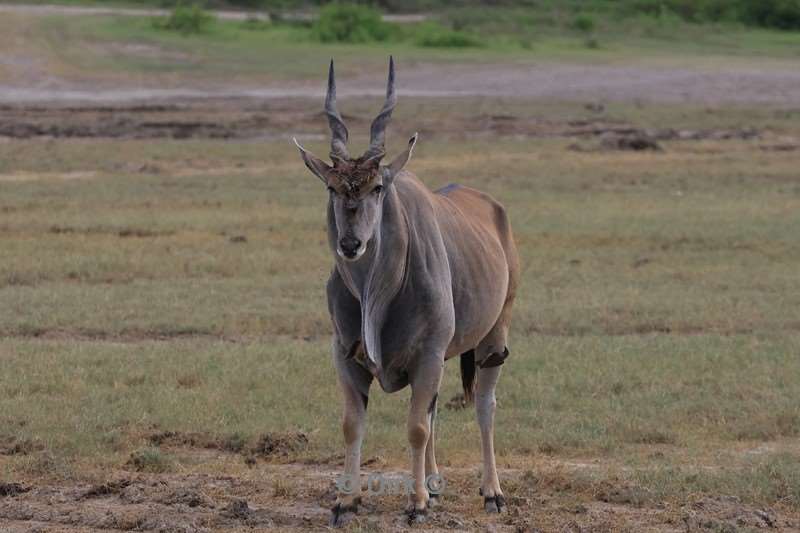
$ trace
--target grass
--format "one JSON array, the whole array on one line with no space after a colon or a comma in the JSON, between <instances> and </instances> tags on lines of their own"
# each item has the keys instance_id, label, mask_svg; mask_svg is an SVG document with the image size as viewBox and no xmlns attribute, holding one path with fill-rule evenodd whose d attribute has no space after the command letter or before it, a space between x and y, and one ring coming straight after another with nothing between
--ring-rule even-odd
<instances>
[{"instance_id":1,"label":"grass","mask_svg":"<svg viewBox=\"0 0 800 533\"><path fill-rule=\"evenodd\" d=\"M586 120L596 116L577 103L462 98L404 99L397 111L389 150L409 131L424 132L410 167L432 188L456 181L488 191L508 206L522 256L523 280L511 333L511 356L500 383L497 446L501 468L533 471L528 481L509 478L508 495L554 494L569 506L578 494L622 500L630 505L680 505L700 495L731 495L754 504L800 510L798 471L800 307L800 218L799 151L765 151L760 140L666 141L660 153L572 152L569 139L458 133L456 125L509 114L524 122ZM338 395L329 358L330 326L322 290L332 262L324 234L324 189L305 170L286 138L253 141L92 139L0 142L0 303L0 479L89 478L120 470L168 476L216 469L247 477L242 459L266 433L307 435L308 441L273 460L335 466L341 451ZM725 62L769 52L776 66L795 53L796 35L756 31L704 36L702 44L674 42L691 33L628 35L615 42L599 21L594 28L602 49L586 51L577 37L536 36L531 49L500 38L477 50L422 50L409 44L320 45L293 26L247 31L240 24L217 22L206 35L184 37L154 30L147 18L37 19L14 16L0 22L30 32L25 45L41 52L46 69L67 78L128 80L139 73L157 79L214 80L236 73L240 81L318 78L330 53L340 60L340 77L385 67L385 56L399 47L408 61L459 62L570 60L686 62L700 69L722 54ZM800 135L795 109L624 104L607 102L604 118L654 128L699 129L755 127L774 138ZM403 431L409 390L390 396L373 389L364 457L382 466L406 468L407 446ZM472 410L441 410L437 447L441 464L470 490L480 441ZM215 444L214 457L153 444L153 433L197 433ZM362 118L378 108L378 99L343 99L342 108ZM460 391L456 362L450 362L441 394L445 402ZM290 499L293 484L270 479L269 498ZM153 58L126 52L131 43L170 52ZM310 126L302 119L292 129L322 133L324 122ZM609 485L626 487L624 495L606 495ZM311 140L307 147L325 154L324 142ZM0 33L0 45L17 46L8 34ZM675 51L697 53L686 60Z\"/></svg>"},{"instance_id":2,"label":"grass","mask_svg":"<svg viewBox=\"0 0 800 533\"><path fill-rule=\"evenodd\" d=\"M3 35L23 30L31 37L23 41L8 40L2 44L22 56L34 52L50 71L69 79L107 81L144 76L163 87L173 85L178 74L187 83L211 83L234 76L240 84L303 79L316 79L330 57L335 56L341 65L340 74L344 76L384 70L386 57L392 53L411 63L418 62L480 64L501 61L525 64L540 61L564 61L580 63L615 62L680 65L698 68L715 68L734 63L751 64L756 57L762 66L771 64L778 68L790 68L800 48L800 34L724 26L707 26L646 20L627 19L613 24L598 21L590 37L598 42L598 49L587 49L585 35L572 27L571 18L559 25L506 30L511 23L502 18L499 26L467 26L467 30L425 32L435 23L426 23L417 28L406 26L397 31L407 37L369 44L321 43L313 39L311 28L276 24L259 31L249 30L247 22L218 20L202 34L183 35L154 28L151 19L132 17L80 17L8 15L0 23ZM418 41L436 44L442 40L483 46L445 48L417 46Z\"/></svg>"},{"instance_id":3,"label":"grass","mask_svg":"<svg viewBox=\"0 0 800 533\"><path fill-rule=\"evenodd\" d=\"M686 490L723 491L753 502L797 500L795 471L779 467L794 457L798 423L800 324L796 319L800 249L792 236L800 232L800 190L796 184L797 152L762 152L751 141L672 142L662 154L566 152L567 141L502 138L452 142L434 136L420 146L412 167L432 188L454 180L490 191L509 207L524 265L523 282L512 330L512 357L501 380L498 442L502 463L517 464L528 456L593 457L625 466L592 482L620 475L653 498L679 498ZM86 141L0 143L0 172L5 192L0 202L5 259L0 267L0 409L7 438L43 443L43 452L0 459L12 472L53 471L52 461L171 471L179 459L151 453L146 436L154 430L199 431L244 443L264 432L305 432L311 444L296 457L323 458L339 453L338 395L328 357L328 322L322 289L331 261L323 239L324 193L284 142L232 143L209 141ZM408 391L390 396L374 390L364 457L379 456L401 464L406 444L401 434ZM446 465L472 461L479 446L472 411L442 411L438 447ZM666 124L685 115L708 125L751 119L757 126L792 127L770 111L733 110L702 116L691 110L619 108L611 113ZM780 444L780 451L753 464L743 452L765 442ZM456 365L448 365L442 397L448 399L459 391ZM159 167L155 174L129 173L121 163L134 160ZM424 100L398 116L398 128L426 107ZM710 477L693 475L697 468L719 468L721 456L731 465ZM647 458L655 449L664 457L655 464ZM484 111L466 102L458 108Z\"/></svg>"}]
</instances>

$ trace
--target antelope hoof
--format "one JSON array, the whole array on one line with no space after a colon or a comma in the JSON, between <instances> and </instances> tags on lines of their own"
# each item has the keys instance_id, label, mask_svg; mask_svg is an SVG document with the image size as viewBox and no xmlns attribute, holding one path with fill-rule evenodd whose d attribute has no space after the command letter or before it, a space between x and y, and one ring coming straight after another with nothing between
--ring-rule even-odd
<instances>
[{"instance_id":1,"label":"antelope hoof","mask_svg":"<svg viewBox=\"0 0 800 533\"><path fill-rule=\"evenodd\" d=\"M428 508L434 508L440 506L441 504L440 496L437 494L431 494L428 501Z\"/></svg>"},{"instance_id":2,"label":"antelope hoof","mask_svg":"<svg viewBox=\"0 0 800 533\"><path fill-rule=\"evenodd\" d=\"M331 515L329 523L329 527L341 527L347 524L353 517L357 513L359 501L355 500L353 503L344 505L341 503L337 503L331 510Z\"/></svg>"},{"instance_id":3,"label":"antelope hoof","mask_svg":"<svg viewBox=\"0 0 800 533\"><path fill-rule=\"evenodd\" d=\"M498 494L490 497L484 497L484 508L487 513L492 514L497 513L501 513L506 504L503 494Z\"/></svg>"},{"instance_id":4,"label":"antelope hoof","mask_svg":"<svg viewBox=\"0 0 800 533\"><path fill-rule=\"evenodd\" d=\"M427 509L418 509L413 507L406 511L407 522L409 526L416 524L420 524L426 522L427 513Z\"/></svg>"}]
</instances>

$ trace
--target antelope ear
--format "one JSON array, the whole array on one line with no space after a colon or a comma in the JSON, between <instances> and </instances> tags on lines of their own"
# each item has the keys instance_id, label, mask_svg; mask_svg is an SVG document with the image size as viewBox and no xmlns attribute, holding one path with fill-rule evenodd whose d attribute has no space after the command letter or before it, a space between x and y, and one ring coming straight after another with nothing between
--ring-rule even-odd
<instances>
[{"instance_id":1,"label":"antelope ear","mask_svg":"<svg viewBox=\"0 0 800 533\"><path fill-rule=\"evenodd\" d=\"M406 165L409 161L418 138L418 133L415 133L409 140L407 149L402 153L395 157L387 167L389 179L393 179Z\"/></svg>"},{"instance_id":2,"label":"antelope ear","mask_svg":"<svg viewBox=\"0 0 800 533\"><path fill-rule=\"evenodd\" d=\"M326 184L328 184L328 176L332 168L332 167L303 148L295 138L292 139L299 150L302 158L305 164L310 171Z\"/></svg>"}]
</instances>

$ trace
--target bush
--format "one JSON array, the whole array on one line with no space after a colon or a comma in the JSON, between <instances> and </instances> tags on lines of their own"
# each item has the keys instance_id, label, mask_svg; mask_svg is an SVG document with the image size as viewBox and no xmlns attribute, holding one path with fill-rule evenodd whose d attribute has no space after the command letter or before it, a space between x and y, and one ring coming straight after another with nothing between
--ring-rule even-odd
<instances>
[{"instance_id":1,"label":"bush","mask_svg":"<svg viewBox=\"0 0 800 533\"><path fill-rule=\"evenodd\" d=\"M327 5L320 10L319 16L312 26L312 34L322 42L338 42L361 43L386 40L390 37L392 29L390 25L383 20L380 12L373 8L361 5L332 3Z\"/></svg>"},{"instance_id":2,"label":"bush","mask_svg":"<svg viewBox=\"0 0 800 533\"><path fill-rule=\"evenodd\" d=\"M468 33L451 29L435 22L425 22L418 27L415 40L417 45L425 47L450 47L454 48L483 46L484 44L478 37Z\"/></svg>"},{"instance_id":3,"label":"bush","mask_svg":"<svg viewBox=\"0 0 800 533\"><path fill-rule=\"evenodd\" d=\"M195 3L189 6L179 3L173 10L171 14L165 19L157 19L153 21L156 28L178 32L185 35L205 32L211 25L215 19L213 15Z\"/></svg>"},{"instance_id":4,"label":"bush","mask_svg":"<svg viewBox=\"0 0 800 533\"><path fill-rule=\"evenodd\" d=\"M590 15L586 14L577 14L573 20L573 27L582 33L586 34L590 34L595 28L595 24L594 20Z\"/></svg>"},{"instance_id":5,"label":"bush","mask_svg":"<svg viewBox=\"0 0 800 533\"><path fill-rule=\"evenodd\" d=\"M800 29L800 0L740 0L741 5L740 17L742 22L766 27L770 27L787 30L796 30Z\"/></svg>"},{"instance_id":6,"label":"bush","mask_svg":"<svg viewBox=\"0 0 800 533\"><path fill-rule=\"evenodd\" d=\"M697 23L731 21L753 26L760 26L787 30L800 29L800 0L625 0L620 2L622 10L629 14L642 14L657 16L665 10L672 12L685 21Z\"/></svg>"}]
</instances>

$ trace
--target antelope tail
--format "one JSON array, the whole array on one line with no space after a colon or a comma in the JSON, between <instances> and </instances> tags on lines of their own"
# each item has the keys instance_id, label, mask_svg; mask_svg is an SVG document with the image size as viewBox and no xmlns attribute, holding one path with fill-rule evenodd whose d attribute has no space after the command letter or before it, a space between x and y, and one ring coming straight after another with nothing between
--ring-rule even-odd
<instances>
[{"instance_id":1,"label":"antelope tail","mask_svg":"<svg viewBox=\"0 0 800 533\"><path fill-rule=\"evenodd\" d=\"M475 354L474 350L471 350L460 355L460 367L461 379L464 392L464 400L465 404L470 404L473 400L475 385L476 369L475 358Z\"/></svg>"}]
</instances>

